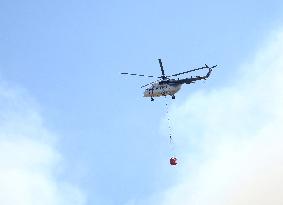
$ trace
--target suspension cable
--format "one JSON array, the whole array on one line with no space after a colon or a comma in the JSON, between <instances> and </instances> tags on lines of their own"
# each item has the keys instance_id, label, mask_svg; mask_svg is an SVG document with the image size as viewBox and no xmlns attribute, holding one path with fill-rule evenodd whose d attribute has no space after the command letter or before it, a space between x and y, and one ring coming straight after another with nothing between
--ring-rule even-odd
<instances>
[{"instance_id":1,"label":"suspension cable","mask_svg":"<svg viewBox=\"0 0 283 205\"><path fill-rule=\"evenodd\" d=\"M172 153L174 150L174 145L173 134L173 130L172 123L170 118L169 109L168 103L167 102L165 103L166 109L167 124L168 126L169 141L171 148ZM166 96L165 97L166 99Z\"/></svg>"}]
</instances>

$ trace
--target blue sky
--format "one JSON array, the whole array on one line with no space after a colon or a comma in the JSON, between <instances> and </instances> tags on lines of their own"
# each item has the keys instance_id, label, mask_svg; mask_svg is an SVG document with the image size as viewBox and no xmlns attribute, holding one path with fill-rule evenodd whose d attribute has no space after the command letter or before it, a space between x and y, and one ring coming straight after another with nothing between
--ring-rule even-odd
<instances>
[{"instance_id":1,"label":"blue sky","mask_svg":"<svg viewBox=\"0 0 283 205\"><path fill-rule=\"evenodd\" d=\"M135 72L145 74L160 75L157 58L162 58L166 73L177 73L198 66L219 64L218 68L207 82L186 86L178 93L175 101L169 101L172 106L179 106L192 94L201 90L214 90L231 85L239 74L238 66L248 62L262 45L263 40L267 38L272 30L282 25L283 1L195 1L142 1L138 2L128 1L12 1L1 0L0 5L0 73L3 81L25 90L38 105L39 112L43 119L44 126L57 136L56 148L64 159L64 170L58 174L58 180L66 180L80 188L87 198L86 204L126 204L130 199L141 200L155 193L162 192L176 183L175 178L180 169L173 169L168 164L170 149L168 137L162 126L162 121L165 117L165 99L158 99L153 103L142 97L140 86L151 80L139 78L120 76L120 72ZM177 154L183 156L184 148L178 144L181 148L176 150Z\"/></svg>"}]
</instances>

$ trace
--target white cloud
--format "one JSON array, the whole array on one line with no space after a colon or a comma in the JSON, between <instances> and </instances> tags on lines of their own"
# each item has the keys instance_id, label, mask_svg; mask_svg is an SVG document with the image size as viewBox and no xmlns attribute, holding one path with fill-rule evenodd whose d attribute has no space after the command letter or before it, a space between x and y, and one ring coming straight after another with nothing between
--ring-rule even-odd
<instances>
[{"instance_id":1,"label":"white cloud","mask_svg":"<svg viewBox=\"0 0 283 205\"><path fill-rule=\"evenodd\" d=\"M85 198L83 194L78 188L63 180L58 175L62 170L60 165L63 161L62 157L55 148L55 143L56 137L50 132L46 128L40 115L36 103L29 97L25 91L19 88L12 88L1 82L0 89L0 204L11 205L61 205L65 204L72 205L80 205L85 204Z\"/></svg>"},{"instance_id":2,"label":"white cloud","mask_svg":"<svg viewBox=\"0 0 283 205\"><path fill-rule=\"evenodd\" d=\"M178 177L179 183L165 192L157 196L159 202L153 204L172 205L170 204L211 205L264 205L268 204L279 205L283 204L283 98L283 32L277 32L272 34L267 42L250 63L243 65L240 69L240 76L233 78L234 84L232 86L206 92L202 91L191 95L183 105L170 109L174 120L175 137L179 145L178 149L182 150L182 155L179 167L180 172ZM189 151L190 147L195 151Z\"/></svg>"}]
</instances>

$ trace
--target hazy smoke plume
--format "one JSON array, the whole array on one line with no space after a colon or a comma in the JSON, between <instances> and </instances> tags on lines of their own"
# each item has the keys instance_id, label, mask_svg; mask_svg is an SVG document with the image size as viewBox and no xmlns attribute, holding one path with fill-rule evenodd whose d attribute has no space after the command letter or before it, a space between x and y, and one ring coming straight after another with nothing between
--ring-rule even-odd
<instances>
[{"instance_id":1,"label":"hazy smoke plume","mask_svg":"<svg viewBox=\"0 0 283 205\"><path fill-rule=\"evenodd\" d=\"M270 204L275 205L283 205L283 79L283 32L278 32L271 35L267 42L251 61L240 68L240 74L232 80L232 86L220 88L206 92L199 92L189 96L186 102L178 107L174 107L171 111L175 117L174 122L176 136L184 154L179 168L181 173L177 176L178 184L157 197L158 204L167 205L177 204L182 205L262 205Z\"/></svg>"}]
</instances>

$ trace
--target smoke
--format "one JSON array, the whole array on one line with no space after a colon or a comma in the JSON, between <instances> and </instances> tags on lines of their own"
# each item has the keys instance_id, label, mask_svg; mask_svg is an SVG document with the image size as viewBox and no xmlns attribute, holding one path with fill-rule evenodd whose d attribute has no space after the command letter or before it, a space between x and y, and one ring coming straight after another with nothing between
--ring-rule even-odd
<instances>
[{"instance_id":1,"label":"smoke","mask_svg":"<svg viewBox=\"0 0 283 205\"><path fill-rule=\"evenodd\" d=\"M171 205L171 204L210 205L264 205L268 204L279 205L283 204L283 112L283 31L273 33L252 60L239 68L239 74L233 80L232 86L220 88L214 90L198 92L191 95L182 105L173 107L171 112L174 119L175 137L178 141L180 150L182 150L178 176L176 185L155 197L154 204Z\"/></svg>"},{"instance_id":2,"label":"smoke","mask_svg":"<svg viewBox=\"0 0 283 205\"><path fill-rule=\"evenodd\" d=\"M59 177L63 170L61 164L64 162L62 157L55 148L56 140L56 136L45 127L39 112L39 107L23 89L12 87L2 82L0 84L0 203L12 205L62 205L60 204L80 205L85 204L85 198L82 192L77 188Z\"/></svg>"}]
</instances>

